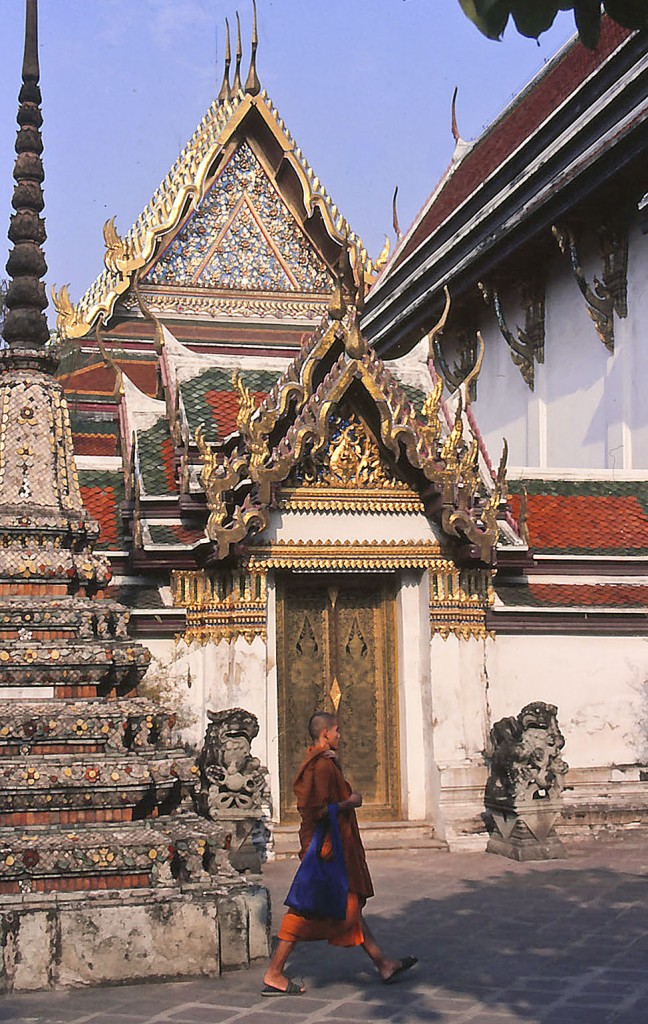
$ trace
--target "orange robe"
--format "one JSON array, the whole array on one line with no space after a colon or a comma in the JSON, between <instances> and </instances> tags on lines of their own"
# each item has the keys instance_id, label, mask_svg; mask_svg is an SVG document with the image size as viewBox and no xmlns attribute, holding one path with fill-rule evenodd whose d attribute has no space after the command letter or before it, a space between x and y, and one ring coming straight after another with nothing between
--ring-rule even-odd
<instances>
[{"instance_id":1,"label":"orange robe","mask_svg":"<svg viewBox=\"0 0 648 1024\"><path fill-rule=\"evenodd\" d=\"M290 941L305 941L328 940L332 945L347 946L359 945L364 941L360 915L365 902L374 893L354 808L340 813L338 817L347 873L349 889L346 920L342 921L331 918L306 918L290 910L284 915L278 937ZM294 788L302 821L299 833L301 846L300 859L304 857L319 821L326 816L328 803L338 803L347 799L352 791L336 761L325 753L328 748L310 747L296 778Z\"/></svg>"}]
</instances>

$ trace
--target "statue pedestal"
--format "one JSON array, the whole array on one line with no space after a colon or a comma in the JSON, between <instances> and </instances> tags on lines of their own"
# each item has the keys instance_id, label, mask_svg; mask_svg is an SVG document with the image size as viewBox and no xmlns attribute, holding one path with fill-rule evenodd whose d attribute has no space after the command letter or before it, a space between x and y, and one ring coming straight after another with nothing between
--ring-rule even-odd
<instances>
[{"instance_id":1,"label":"statue pedestal","mask_svg":"<svg viewBox=\"0 0 648 1024\"><path fill-rule=\"evenodd\" d=\"M539 801L531 801L528 805L512 807L487 807L490 822L491 834L486 850L519 861L558 859L564 858L566 854L563 844L556 834L554 825L560 816L560 809L551 804L545 806Z\"/></svg>"}]
</instances>

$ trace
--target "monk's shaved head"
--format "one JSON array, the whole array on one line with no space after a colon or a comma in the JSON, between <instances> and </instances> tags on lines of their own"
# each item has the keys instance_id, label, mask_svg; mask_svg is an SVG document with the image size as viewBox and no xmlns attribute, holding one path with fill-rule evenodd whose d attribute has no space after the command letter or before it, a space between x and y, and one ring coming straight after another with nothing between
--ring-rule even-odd
<instances>
[{"instance_id":1,"label":"monk's shaved head","mask_svg":"<svg viewBox=\"0 0 648 1024\"><path fill-rule=\"evenodd\" d=\"M336 716L328 712L322 711L317 711L310 718L308 726L309 733L313 741L317 741L325 730L332 729L337 721Z\"/></svg>"}]
</instances>

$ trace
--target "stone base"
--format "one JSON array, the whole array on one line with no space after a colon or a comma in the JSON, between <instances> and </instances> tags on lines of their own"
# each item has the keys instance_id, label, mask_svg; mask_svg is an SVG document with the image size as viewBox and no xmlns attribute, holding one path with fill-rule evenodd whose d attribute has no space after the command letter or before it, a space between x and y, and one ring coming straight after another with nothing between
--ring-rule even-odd
<instances>
[{"instance_id":1,"label":"stone base","mask_svg":"<svg viewBox=\"0 0 648 1024\"><path fill-rule=\"evenodd\" d=\"M511 836L506 839L498 835L492 835L486 846L486 852L497 854L520 862L537 860L561 859L566 857L566 851L558 837L554 835L548 835L543 841L539 841L532 836L524 837Z\"/></svg>"},{"instance_id":2,"label":"stone base","mask_svg":"<svg viewBox=\"0 0 648 1024\"><path fill-rule=\"evenodd\" d=\"M537 808L531 803L525 808L516 809L489 808L486 816L491 834L485 852L493 853L519 861L558 859L566 857L565 850L555 831L555 825L560 816L560 809L548 804Z\"/></svg>"},{"instance_id":3,"label":"stone base","mask_svg":"<svg viewBox=\"0 0 648 1024\"><path fill-rule=\"evenodd\" d=\"M251 960L269 956L270 897L263 885L237 883L209 891L199 885L131 892L104 892L41 896L30 894L0 903L1 950L0 971L0 991L6 992L196 977L215 977L225 970L249 964Z\"/></svg>"}]
</instances>

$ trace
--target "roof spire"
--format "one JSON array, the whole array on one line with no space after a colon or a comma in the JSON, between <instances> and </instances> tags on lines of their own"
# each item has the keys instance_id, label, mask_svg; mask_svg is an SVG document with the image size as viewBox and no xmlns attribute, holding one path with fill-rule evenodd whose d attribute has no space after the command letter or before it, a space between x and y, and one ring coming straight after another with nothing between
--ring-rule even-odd
<instances>
[{"instance_id":1,"label":"roof spire","mask_svg":"<svg viewBox=\"0 0 648 1024\"><path fill-rule=\"evenodd\" d=\"M219 103L227 102L231 97L229 76L231 63L231 56L230 33L228 18L225 18L226 34L225 63L224 74L222 84L217 99Z\"/></svg>"},{"instance_id":2,"label":"roof spire","mask_svg":"<svg viewBox=\"0 0 648 1024\"><path fill-rule=\"evenodd\" d=\"M240 73L241 69L242 51L240 18L238 12L236 12L237 28L237 36L236 59L234 82L233 81L232 91L233 95L237 95L242 89L241 75Z\"/></svg>"},{"instance_id":3,"label":"roof spire","mask_svg":"<svg viewBox=\"0 0 648 1024\"><path fill-rule=\"evenodd\" d=\"M253 6L253 26L250 65L245 85L245 92L251 95L256 95L260 92L261 86L258 76L256 66L256 56L258 44L257 15L256 0L252 0Z\"/></svg>"},{"instance_id":4,"label":"roof spire","mask_svg":"<svg viewBox=\"0 0 648 1024\"><path fill-rule=\"evenodd\" d=\"M47 321L43 312L48 303L42 279L48 268L41 247L46 237L44 219L39 216L44 206L42 187L44 174L41 156L43 148L40 130L42 123L39 77L37 19L37 0L26 0L25 48L17 119L19 126L15 147L17 155L14 170L15 187L12 202L15 212L11 217L8 236L14 247L9 256L6 268L11 279L6 300L8 311L5 320L3 334L14 364L21 352L30 352L27 363L33 363L34 351L41 357L49 340ZM47 364L51 358L48 352Z\"/></svg>"}]
</instances>

